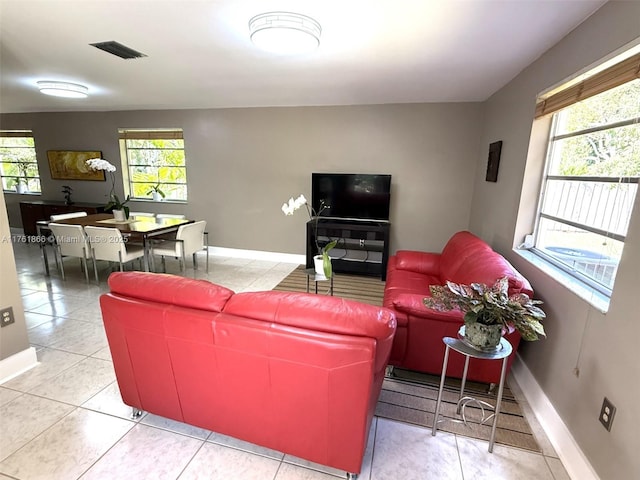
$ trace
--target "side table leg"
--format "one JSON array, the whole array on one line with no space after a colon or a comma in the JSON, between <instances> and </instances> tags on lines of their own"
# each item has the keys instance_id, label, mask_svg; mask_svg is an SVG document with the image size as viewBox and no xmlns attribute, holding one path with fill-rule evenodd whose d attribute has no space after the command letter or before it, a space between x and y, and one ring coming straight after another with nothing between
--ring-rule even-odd
<instances>
[{"instance_id":1,"label":"side table leg","mask_svg":"<svg viewBox=\"0 0 640 480\"><path fill-rule=\"evenodd\" d=\"M494 417L489 445L489 453L492 453L495 439L495 435L501 404L502 395L503 395L504 384L506 373L507 361L508 357L504 357L503 360L501 373L499 386L494 413Z\"/></svg>"},{"instance_id":2,"label":"side table leg","mask_svg":"<svg viewBox=\"0 0 640 480\"><path fill-rule=\"evenodd\" d=\"M441 376L439 391L437 399L436 407L434 415L432 431L432 436L436 435L439 412L440 407L442 398L443 389L445 381L446 374L448 362L449 350L449 345L446 345Z\"/></svg>"},{"instance_id":3,"label":"side table leg","mask_svg":"<svg viewBox=\"0 0 640 480\"><path fill-rule=\"evenodd\" d=\"M460 400L463 399L464 395L465 385L466 387L466 381L470 359L469 355L465 355L465 362L463 371L463 375L461 381L461 387L460 391L459 400L456 412L458 414L460 414L461 409Z\"/></svg>"}]
</instances>

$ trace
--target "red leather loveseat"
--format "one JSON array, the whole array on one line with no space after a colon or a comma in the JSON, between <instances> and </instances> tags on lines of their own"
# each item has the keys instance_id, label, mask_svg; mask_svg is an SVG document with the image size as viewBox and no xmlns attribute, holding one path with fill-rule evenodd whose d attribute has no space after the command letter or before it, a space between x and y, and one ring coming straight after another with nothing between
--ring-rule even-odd
<instances>
[{"instance_id":1,"label":"red leather loveseat","mask_svg":"<svg viewBox=\"0 0 640 480\"><path fill-rule=\"evenodd\" d=\"M138 409L234 437L354 474L359 474L374 411L381 388L396 326L393 311L332 297L275 291L238 293L209 282L170 275L135 272L116 272L109 277L110 292L100 297L103 319L119 387L124 403Z\"/></svg>"},{"instance_id":2,"label":"red leather loveseat","mask_svg":"<svg viewBox=\"0 0 640 480\"><path fill-rule=\"evenodd\" d=\"M494 251L484 241L467 231L462 231L453 235L440 253L401 250L389 259L383 305L395 311L398 324L390 360L391 365L432 374L441 374L445 347L442 341L443 336L456 337L459 328L463 323L463 315L460 311L438 312L424 306L423 298L430 295L429 285L444 285L447 280L457 283L469 284L474 282L491 285L498 279L506 275L509 279L509 294L523 292L531 297L533 293L529 282L503 257ZM467 379L487 383L499 383L501 362L474 359L470 363ZM448 376L462 378L464 359L462 355L452 354L449 359ZM509 369L520 341L520 335L516 332L505 336L515 348L508 361Z\"/></svg>"}]
</instances>

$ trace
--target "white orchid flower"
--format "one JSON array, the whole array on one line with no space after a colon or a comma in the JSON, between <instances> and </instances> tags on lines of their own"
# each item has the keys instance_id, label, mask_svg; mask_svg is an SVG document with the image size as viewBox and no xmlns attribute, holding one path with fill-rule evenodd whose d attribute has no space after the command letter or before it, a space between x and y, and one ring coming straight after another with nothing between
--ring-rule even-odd
<instances>
[{"instance_id":1,"label":"white orchid flower","mask_svg":"<svg viewBox=\"0 0 640 480\"><path fill-rule=\"evenodd\" d=\"M93 170L102 170L110 172L116 172L116 167L105 159L97 158L93 158L89 159L84 162Z\"/></svg>"},{"instance_id":2,"label":"white orchid flower","mask_svg":"<svg viewBox=\"0 0 640 480\"><path fill-rule=\"evenodd\" d=\"M307 203L307 201L303 194L302 194L294 201L295 205L296 210L297 209L301 207Z\"/></svg>"},{"instance_id":3,"label":"white orchid flower","mask_svg":"<svg viewBox=\"0 0 640 480\"><path fill-rule=\"evenodd\" d=\"M294 211L290 209L288 204L286 203L285 202L282 206L282 210L285 215L293 215Z\"/></svg>"}]
</instances>

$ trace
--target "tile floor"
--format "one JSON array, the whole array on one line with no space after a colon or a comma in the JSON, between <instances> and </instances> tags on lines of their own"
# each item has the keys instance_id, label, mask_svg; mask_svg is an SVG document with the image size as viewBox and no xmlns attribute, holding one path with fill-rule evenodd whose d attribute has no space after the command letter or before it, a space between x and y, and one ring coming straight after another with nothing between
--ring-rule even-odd
<instances>
[{"instance_id":1,"label":"tile floor","mask_svg":"<svg viewBox=\"0 0 640 480\"><path fill-rule=\"evenodd\" d=\"M106 289L107 270L101 271L101 285L86 284L76 259L66 259L67 282L62 282L52 264L52 276L45 278L38 246L15 243L15 251L30 343L37 349L38 366L0 386L0 479L92 480L97 479L328 480L345 477L345 472L330 469L208 431L147 414L136 420L129 418L130 410L120 399L96 298ZM497 480L567 480L569 476L537 423L532 422L544 455L496 445L493 454L487 453L487 443L442 432L432 438L430 429L375 418L360 478L364 480L486 479ZM210 272L188 270L188 275L206 278L238 291L271 289L297 265L212 256ZM177 265L167 262L170 273L177 271ZM511 382L512 389L518 394L517 384ZM527 403L522 399L524 410L529 411Z\"/></svg>"}]
</instances>

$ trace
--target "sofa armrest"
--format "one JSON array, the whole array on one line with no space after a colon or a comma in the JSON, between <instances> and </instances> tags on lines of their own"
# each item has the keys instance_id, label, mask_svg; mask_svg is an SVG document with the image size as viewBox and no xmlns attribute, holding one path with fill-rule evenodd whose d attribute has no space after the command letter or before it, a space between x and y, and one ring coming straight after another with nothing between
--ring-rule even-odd
<instances>
[{"instance_id":1,"label":"sofa armrest","mask_svg":"<svg viewBox=\"0 0 640 480\"><path fill-rule=\"evenodd\" d=\"M439 253L435 253L407 250L399 250L396 254L396 269L413 271L419 273L439 277L440 275L440 260L441 256Z\"/></svg>"},{"instance_id":2,"label":"sofa armrest","mask_svg":"<svg viewBox=\"0 0 640 480\"><path fill-rule=\"evenodd\" d=\"M400 311L412 316L432 319L436 320L453 322L461 324L463 323L463 314L459 310L442 312L426 307L423 302L425 295L417 294L400 294L393 301L393 305L396 310Z\"/></svg>"}]
</instances>

